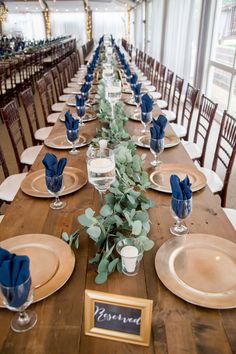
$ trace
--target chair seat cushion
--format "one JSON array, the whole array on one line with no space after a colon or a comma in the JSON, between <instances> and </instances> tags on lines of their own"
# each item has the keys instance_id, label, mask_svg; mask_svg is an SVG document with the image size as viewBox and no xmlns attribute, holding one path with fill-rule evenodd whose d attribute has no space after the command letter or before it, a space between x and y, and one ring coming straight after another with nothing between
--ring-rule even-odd
<instances>
[{"instance_id":1,"label":"chair seat cushion","mask_svg":"<svg viewBox=\"0 0 236 354\"><path fill-rule=\"evenodd\" d=\"M60 103L56 102L58 103L53 104L51 108L52 108L52 111L56 112L60 112L64 109L65 105L64 103Z\"/></svg>"},{"instance_id":2,"label":"chair seat cushion","mask_svg":"<svg viewBox=\"0 0 236 354\"><path fill-rule=\"evenodd\" d=\"M197 167L205 176L207 180L207 183L212 192L212 193L216 193L222 190L223 186L223 183L219 176L218 177L217 173L212 170L209 169L204 167L200 167L199 164Z\"/></svg>"},{"instance_id":3,"label":"chair seat cushion","mask_svg":"<svg viewBox=\"0 0 236 354\"><path fill-rule=\"evenodd\" d=\"M73 92L78 91L79 93L80 89L77 84L77 89L75 88L67 88L63 89L63 93L66 94L73 94Z\"/></svg>"},{"instance_id":4,"label":"chair seat cushion","mask_svg":"<svg viewBox=\"0 0 236 354\"><path fill-rule=\"evenodd\" d=\"M33 164L39 153L43 146L44 145L36 145L38 146L33 146L26 149L25 149L21 155L20 160L22 164L31 165Z\"/></svg>"},{"instance_id":5,"label":"chair seat cushion","mask_svg":"<svg viewBox=\"0 0 236 354\"><path fill-rule=\"evenodd\" d=\"M175 133L177 137L182 138L186 136L187 132L186 128L183 126L179 124L173 123L170 124Z\"/></svg>"},{"instance_id":6,"label":"chair seat cushion","mask_svg":"<svg viewBox=\"0 0 236 354\"><path fill-rule=\"evenodd\" d=\"M47 122L50 123L54 124L58 120L61 113L62 112L58 112L56 113L51 113L47 118Z\"/></svg>"},{"instance_id":7,"label":"chair seat cushion","mask_svg":"<svg viewBox=\"0 0 236 354\"><path fill-rule=\"evenodd\" d=\"M68 94L69 95L64 94L66 95L62 95L59 97L59 101L65 102L72 96Z\"/></svg>"},{"instance_id":8,"label":"chair seat cushion","mask_svg":"<svg viewBox=\"0 0 236 354\"><path fill-rule=\"evenodd\" d=\"M223 210L231 223L233 226L236 231L236 210L234 209L227 208L223 208Z\"/></svg>"},{"instance_id":9,"label":"chair seat cushion","mask_svg":"<svg viewBox=\"0 0 236 354\"><path fill-rule=\"evenodd\" d=\"M2 200L8 202L12 202L20 187L23 180L27 174L28 173L19 173L21 174L16 174L8 176L1 184L0 187L0 200Z\"/></svg>"},{"instance_id":10,"label":"chair seat cushion","mask_svg":"<svg viewBox=\"0 0 236 354\"><path fill-rule=\"evenodd\" d=\"M68 88L77 88L78 86L78 84L76 83L71 82L69 83L68 84Z\"/></svg>"},{"instance_id":11,"label":"chair seat cushion","mask_svg":"<svg viewBox=\"0 0 236 354\"><path fill-rule=\"evenodd\" d=\"M52 127L44 127L39 129L35 132L34 136L36 140L43 141L48 137L52 130Z\"/></svg>"},{"instance_id":12,"label":"chair seat cushion","mask_svg":"<svg viewBox=\"0 0 236 354\"><path fill-rule=\"evenodd\" d=\"M71 82L76 83L78 84L79 80L79 78L77 77L74 78L73 79L72 77Z\"/></svg>"},{"instance_id":13,"label":"chair seat cushion","mask_svg":"<svg viewBox=\"0 0 236 354\"><path fill-rule=\"evenodd\" d=\"M187 141L182 141L182 143L185 149L191 158L192 159L196 159L201 157L202 152L198 145L195 143Z\"/></svg>"},{"instance_id":14,"label":"chair seat cushion","mask_svg":"<svg viewBox=\"0 0 236 354\"><path fill-rule=\"evenodd\" d=\"M176 115L175 112L174 112L170 110L162 110L162 112L166 117L168 120L168 121L172 121L176 119Z\"/></svg>"},{"instance_id":15,"label":"chair seat cushion","mask_svg":"<svg viewBox=\"0 0 236 354\"><path fill-rule=\"evenodd\" d=\"M157 103L160 109L163 109L167 107L168 105L166 101L164 100L157 100Z\"/></svg>"}]
</instances>

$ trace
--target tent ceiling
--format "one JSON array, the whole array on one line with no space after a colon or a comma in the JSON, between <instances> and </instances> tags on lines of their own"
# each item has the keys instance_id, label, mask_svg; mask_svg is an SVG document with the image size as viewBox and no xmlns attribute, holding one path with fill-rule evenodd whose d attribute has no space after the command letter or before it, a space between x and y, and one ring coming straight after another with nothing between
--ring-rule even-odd
<instances>
[{"instance_id":1,"label":"tent ceiling","mask_svg":"<svg viewBox=\"0 0 236 354\"><path fill-rule=\"evenodd\" d=\"M94 11L100 11L104 12L115 11L126 11L128 7L135 4L135 0L89 0L89 4L93 12ZM47 2L51 10L60 12L69 11L67 12L82 11L83 9L83 1L81 0L51 0ZM5 2L9 8L9 12L37 12L41 11L40 5L38 0L23 1L21 0L5 0Z\"/></svg>"}]
</instances>

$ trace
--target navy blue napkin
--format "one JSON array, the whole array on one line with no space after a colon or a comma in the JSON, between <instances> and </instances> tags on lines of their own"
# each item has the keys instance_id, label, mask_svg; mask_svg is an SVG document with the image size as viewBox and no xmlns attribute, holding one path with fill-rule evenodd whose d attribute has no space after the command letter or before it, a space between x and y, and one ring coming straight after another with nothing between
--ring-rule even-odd
<instances>
[{"instance_id":1,"label":"navy blue napkin","mask_svg":"<svg viewBox=\"0 0 236 354\"><path fill-rule=\"evenodd\" d=\"M91 84L84 83L81 87L80 91L83 93L88 93L89 89L91 88Z\"/></svg>"},{"instance_id":2,"label":"navy blue napkin","mask_svg":"<svg viewBox=\"0 0 236 354\"><path fill-rule=\"evenodd\" d=\"M30 262L29 257L25 256L18 256L9 252L1 247L0 249L0 284L5 287L10 287L13 289L3 289L3 294L6 298L9 305L13 307L18 308L23 305L26 301L28 296L31 284L31 280L26 282L30 276ZM22 285L22 291L17 291L14 287L18 286Z\"/></svg>"},{"instance_id":3,"label":"navy blue napkin","mask_svg":"<svg viewBox=\"0 0 236 354\"><path fill-rule=\"evenodd\" d=\"M66 158L62 158L58 161L56 156L55 155L51 153L47 153L42 161L43 165L44 164L46 171L46 176L50 177L63 175L62 174L63 172L67 162L67 160Z\"/></svg>"},{"instance_id":4,"label":"navy blue napkin","mask_svg":"<svg viewBox=\"0 0 236 354\"><path fill-rule=\"evenodd\" d=\"M131 85L135 85L137 83L138 79L138 77L136 73L134 73L131 78L130 83Z\"/></svg>"},{"instance_id":5,"label":"navy blue napkin","mask_svg":"<svg viewBox=\"0 0 236 354\"><path fill-rule=\"evenodd\" d=\"M171 187L172 191L172 195L175 199L172 198L172 208L177 216L182 219L189 215L191 211L191 203L186 205L187 204L181 204L176 200L188 200L192 197L191 184L189 179L187 175L184 180L180 181L179 177L175 175L171 175L170 180Z\"/></svg>"},{"instance_id":6,"label":"navy blue napkin","mask_svg":"<svg viewBox=\"0 0 236 354\"><path fill-rule=\"evenodd\" d=\"M65 121L66 129L69 130L77 130L79 126L79 121L74 119L74 118L71 114L69 110L65 113Z\"/></svg>"},{"instance_id":7,"label":"navy blue napkin","mask_svg":"<svg viewBox=\"0 0 236 354\"><path fill-rule=\"evenodd\" d=\"M77 95L75 96L76 98L76 107L84 107L85 103L85 100L83 96L81 95Z\"/></svg>"},{"instance_id":8,"label":"navy blue napkin","mask_svg":"<svg viewBox=\"0 0 236 354\"><path fill-rule=\"evenodd\" d=\"M167 120L165 116L164 115L160 115L157 120L153 119L153 127L150 128L151 135L152 139L160 139L164 138L165 134L165 129L167 124Z\"/></svg>"},{"instance_id":9,"label":"navy blue napkin","mask_svg":"<svg viewBox=\"0 0 236 354\"><path fill-rule=\"evenodd\" d=\"M87 83L89 83L93 81L93 75L91 74L87 74L85 77L86 84Z\"/></svg>"},{"instance_id":10,"label":"navy blue napkin","mask_svg":"<svg viewBox=\"0 0 236 354\"><path fill-rule=\"evenodd\" d=\"M140 83L138 84L137 84L133 86L132 87L133 92L135 96L137 96L141 95L141 88L142 84Z\"/></svg>"},{"instance_id":11,"label":"navy blue napkin","mask_svg":"<svg viewBox=\"0 0 236 354\"><path fill-rule=\"evenodd\" d=\"M153 101L151 97L147 94L145 94L142 96L141 103L141 109L142 113L148 113L152 111L153 107Z\"/></svg>"}]
</instances>

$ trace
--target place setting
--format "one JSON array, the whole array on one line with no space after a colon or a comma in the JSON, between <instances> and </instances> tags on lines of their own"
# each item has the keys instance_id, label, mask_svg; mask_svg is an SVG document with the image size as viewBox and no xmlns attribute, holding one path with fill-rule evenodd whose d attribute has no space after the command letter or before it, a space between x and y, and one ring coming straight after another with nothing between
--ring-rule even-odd
<instances>
[{"instance_id":1,"label":"place setting","mask_svg":"<svg viewBox=\"0 0 236 354\"><path fill-rule=\"evenodd\" d=\"M60 201L59 197L67 195L75 192L82 188L86 185L87 181L87 177L85 172L78 168L66 166L67 162L67 158L63 158L58 161L56 156L53 154L47 153L42 161L46 169L41 169L34 172L28 174L23 181L21 185L21 189L24 193L33 197L42 198L55 198L55 202L50 204L52 209L60 209L65 206L65 202Z\"/></svg>"},{"instance_id":2,"label":"place setting","mask_svg":"<svg viewBox=\"0 0 236 354\"><path fill-rule=\"evenodd\" d=\"M78 112L81 119L75 119L68 110L65 114L65 125L66 129L64 134L50 135L46 140L45 138L44 144L48 147L55 149L62 150L68 150L73 149L69 152L72 154L76 154L80 151L76 149L89 145L91 142L92 138L89 134L85 132L81 133L80 132L79 126L84 126L83 118L85 114L85 108L86 107L82 106L78 108ZM76 129L73 128L73 125L75 125ZM71 128L67 128L70 126L71 124Z\"/></svg>"},{"instance_id":3,"label":"place setting","mask_svg":"<svg viewBox=\"0 0 236 354\"><path fill-rule=\"evenodd\" d=\"M187 218L191 216L193 200L192 195L192 186L188 175L182 180L176 175L171 175L170 180L171 192L170 211L176 223L170 227L170 232L174 237L166 241L158 250L155 257L155 266L157 274L162 283L174 294L189 303L208 308L217 309L228 309L236 307L236 247L235 243L215 235L199 233L191 234L184 222Z\"/></svg>"},{"instance_id":4,"label":"place setting","mask_svg":"<svg viewBox=\"0 0 236 354\"><path fill-rule=\"evenodd\" d=\"M95 112L91 106L97 103L95 102L97 101L89 101L92 103L87 104L82 94L79 94L74 96L67 106L76 107L76 112L74 116L75 119L79 119L80 121L80 125L84 126L84 123L92 121L97 119L97 116ZM61 116L60 119L63 122L65 122L65 116Z\"/></svg>"}]
</instances>

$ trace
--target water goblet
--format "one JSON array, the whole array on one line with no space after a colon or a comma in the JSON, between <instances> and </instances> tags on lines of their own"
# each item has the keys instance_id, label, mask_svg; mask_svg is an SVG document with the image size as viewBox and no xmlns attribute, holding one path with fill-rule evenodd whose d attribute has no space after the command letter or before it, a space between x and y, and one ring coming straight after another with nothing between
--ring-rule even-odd
<instances>
[{"instance_id":1,"label":"water goblet","mask_svg":"<svg viewBox=\"0 0 236 354\"><path fill-rule=\"evenodd\" d=\"M160 139L153 139L151 136L150 145L150 150L153 155L154 155L154 159L155 160L151 161L151 165L155 167L161 164L161 161L157 159L164 150L164 137Z\"/></svg>"},{"instance_id":2,"label":"water goblet","mask_svg":"<svg viewBox=\"0 0 236 354\"><path fill-rule=\"evenodd\" d=\"M83 122L83 118L85 114L85 105L83 106L76 106L77 114L80 119L80 126L84 126L86 124Z\"/></svg>"},{"instance_id":3,"label":"water goblet","mask_svg":"<svg viewBox=\"0 0 236 354\"><path fill-rule=\"evenodd\" d=\"M141 130L142 134L143 132L145 136L146 133L147 125L151 123L152 119L152 111L150 112L146 112L148 113L141 112L141 121L144 127L145 128Z\"/></svg>"},{"instance_id":4,"label":"water goblet","mask_svg":"<svg viewBox=\"0 0 236 354\"><path fill-rule=\"evenodd\" d=\"M170 233L176 236L181 236L187 234L188 230L186 226L182 224L182 220L186 219L190 214L192 211L192 198L185 200L181 199L177 199L172 196L171 203L171 209L172 215L176 221L176 223L174 226L170 227Z\"/></svg>"},{"instance_id":5,"label":"water goblet","mask_svg":"<svg viewBox=\"0 0 236 354\"><path fill-rule=\"evenodd\" d=\"M136 104L136 107L135 112L138 113L140 112L141 99L142 95L141 94L139 95L134 95L134 100Z\"/></svg>"},{"instance_id":6,"label":"water goblet","mask_svg":"<svg viewBox=\"0 0 236 354\"><path fill-rule=\"evenodd\" d=\"M106 97L109 102L111 106L112 114L112 119L114 119L115 118L115 114L114 109L116 102L120 100L121 96L121 81L117 80L114 80L114 81L108 84L106 88Z\"/></svg>"},{"instance_id":7,"label":"water goblet","mask_svg":"<svg viewBox=\"0 0 236 354\"><path fill-rule=\"evenodd\" d=\"M113 150L106 148L89 148L87 154L87 163L88 179L91 184L99 191L100 197L100 201L102 207L103 204L103 196L115 180L115 159Z\"/></svg>"},{"instance_id":8,"label":"water goblet","mask_svg":"<svg viewBox=\"0 0 236 354\"><path fill-rule=\"evenodd\" d=\"M76 148L75 142L78 138L78 130L79 132L78 128L76 129L67 129L66 131L67 135L67 139L72 145L72 150L71 150L68 152L72 155L75 155L79 153L79 152Z\"/></svg>"},{"instance_id":9,"label":"water goblet","mask_svg":"<svg viewBox=\"0 0 236 354\"><path fill-rule=\"evenodd\" d=\"M31 277L29 277L24 283L12 287L8 287L0 284L0 293L5 307L12 311L18 312L11 321L11 329L15 332L19 333L27 331L34 327L37 321L37 314L33 311L25 311L33 301L33 287Z\"/></svg>"},{"instance_id":10,"label":"water goblet","mask_svg":"<svg viewBox=\"0 0 236 354\"><path fill-rule=\"evenodd\" d=\"M59 175L61 176L53 175L55 176L45 176L46 184L47 188L49 192L50 193L55 196L55 198L54 202L50 204L50 208L55 210L64 208L66 204L67 203L63 201L63 203L59 198L59 194L62 188L63 178L63 174Z\"/></svg>"}]
</instances>

